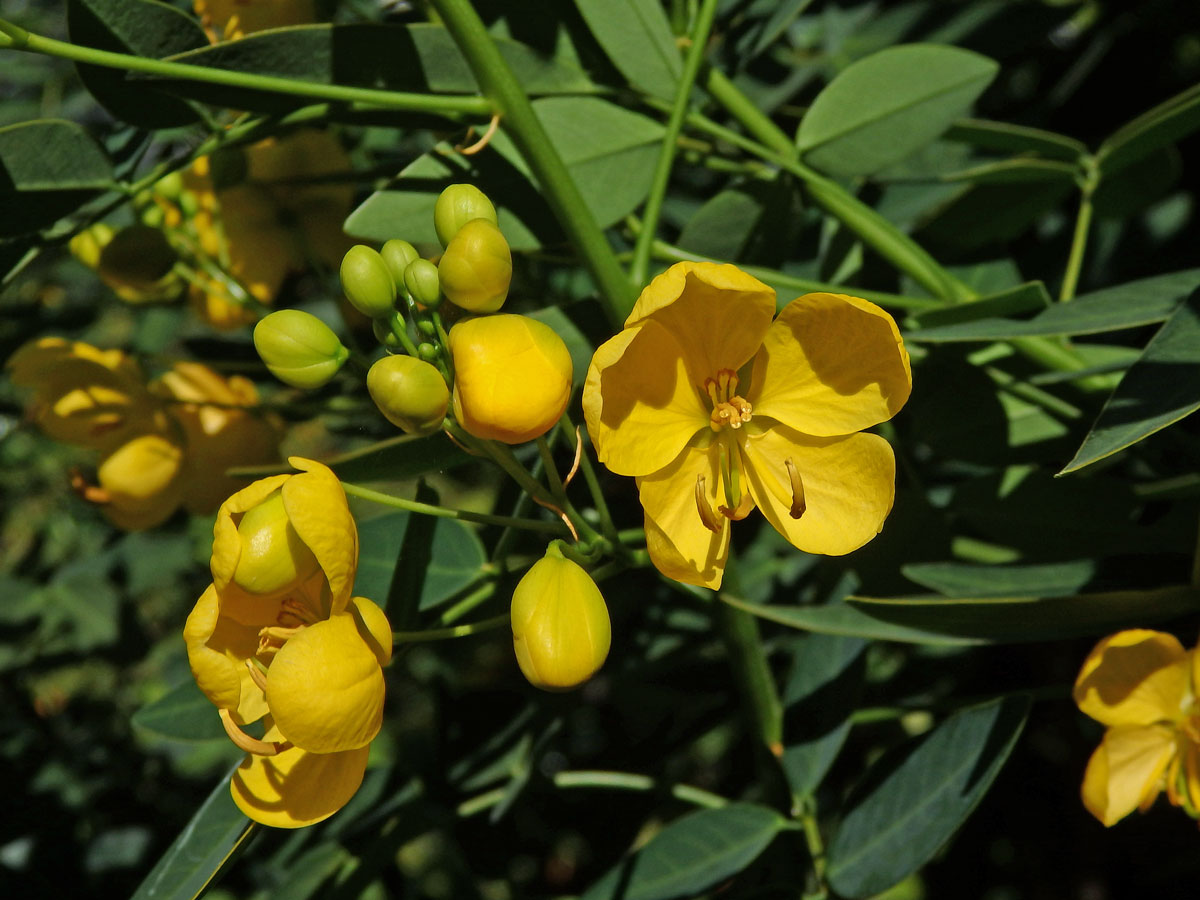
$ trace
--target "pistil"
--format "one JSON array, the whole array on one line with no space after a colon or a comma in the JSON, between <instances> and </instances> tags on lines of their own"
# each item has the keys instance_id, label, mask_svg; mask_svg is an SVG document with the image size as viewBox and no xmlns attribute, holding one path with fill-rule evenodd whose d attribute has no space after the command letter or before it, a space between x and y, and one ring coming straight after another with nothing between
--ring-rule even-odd
<instances>
[{"instance_id":1,"label":"pistil","mask_svg":"<svg viewBox=\"0 0 1200 900\"><path fill-rule=\"evenodd\" d=\"M277 742L269 742L254 738L244 732L232 719L229 709L221 708L219 712L222 723L227 734L236 746L249 753L260 756L274 756L294 746L290 741Z\"/></svg>"}]
</instances>

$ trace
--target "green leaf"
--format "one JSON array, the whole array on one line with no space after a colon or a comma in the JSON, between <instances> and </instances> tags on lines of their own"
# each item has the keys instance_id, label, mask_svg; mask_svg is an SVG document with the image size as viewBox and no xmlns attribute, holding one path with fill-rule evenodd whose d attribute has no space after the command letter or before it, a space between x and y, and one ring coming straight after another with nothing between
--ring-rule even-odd
<instances>
[{"instance_id":1,"label":"green leaf","mask_svg":"<svg viewBox=\"0 0 1200 900\"><path fill-rule=\"evenodd\" d=\"M101 50L158 59L209 45L208 37L193 17L167 4L153 0L67 0L68 32L72 43ZM187 125L200 119L190 104L160 92L150 85L132 80L120 69L82 64L77 64L81 80L96 100L117 118L138 126L151 129Z\"/></svg>"},{"instance_id":2,"label":"green leaf","mask_svg":"<svg viewBox=\"0 0 1200 900\"><path fill-rule=\"evenodd\" d=\"M904 576L914 582L944 595L970 598L1002 595L1034 597L1075 593L1095 576L1097 567L1095 561L1086 559L1065 562L1023 565L985 565L952 562L940 563L915 563L902 566L901 571Z\"/></svg>"},{"instance_id":3,"label":"green leaf","mask_svg":"<svg viewBox=\"0 0 1200 900\"><path fill-rule=\"evenodd\" d=\"M998 64L984 56L957 47L926 44L911 44L892 47L855 62L838 75L814 100L801 121L797 142L806 162L827 173L839 175L867 175L906 156L940 136L973 103L999 71Z\"/></svg>"},{"instance_id":4,"label":"green leaf","mask_svg":"<svg viewBox=\"0 0 1200 900\"><path fill-rule=\"evenodd\" d=\"M1045 181L1063 181L1074 184L1080 169L1075 165L1055 160L1042 160L1030 158L1017 157L983 163L941 175L941 180L948 183L993 184L1006 184Z\"/></svg>"},{"instance_id":5,"label":"green leaf","mask_svg":"<svg viewBox=\"0 0 1200 900\"><path fill-rule=\"evenodd\" d=\"M914 317L922 329L992 318L1046 309L1051 305L1050 297L1043 283L1039 281L1025 283L1004 291L980 298L969 303L958 304L918 313Z\"/></svg>"},{"instance_id":6,"label":"green leaf","mask_svg":"<svg viewBox=\"0 0 1200 900\"><path fill-rule=\"evenodd\" d=\"M756 859L786 823L776 811L760 806L738 803L714 809L699 810L677 819L657 834L640 850L611 870L584 893L581 900L658 900L695 894L739 872Z\"/></svg>"},{"instance_id":7,"label":"green leaf","mask_svg":"<svg viewBox=\"0 0 1200 900\"><path fill-rule=\"evenodd\" d=\"M1059 474L1072 472L1111 455L1184 418L1200 407L1200 292L1196 292L1177 308L1146 346L1141 356L1130 366L1121 382L1105 404L1075 456Z\"/></svg>"},{"instance_id":8,"label":"green leaf","mask_svg":"<svg viewBox=\"0 0 1200 900\"><path fill-rule=\"evenodd\" d=\"M945 139L965 143L984 150L1017 153L1034 153L1048 158L1071 162L1079 159L1088 152L1087 146L1081 142L1067 136L1040 129L1003 122L975 119L960 119L951 126L944 135Z\"/></svg>"},{"instance_id":9,"label":"green leaf","mask_svg":"<svg viewBox=\"0 0 1200 900\"><path fill-rule=\"evenodd\" d=\"M468 64L448 32L441 25L321 24L272 29L172 57L170 61L251 74L287 78L300 82L421 93L478 94L479 88ZM526 91L531 95L593 92L597 89L581 70L510 39L494 38L496 46ZM178 79L164 81L154 76L141 76L169 86L172 93L238 109L276 111L302 105L311 101L257 90Z\"/></svg>"},{"instance_id":10,"label":"green leaf","mask_svg":"<svg viewBox=\"0 0 1200 900\"><path fill-rule=\"evenodd\" d=\"M189 741L223 740L227 737L217 710L191 678L157 700L143 707L133 714L131 721L137 727L172 740Z\"/></svg>"},{"instance_id":11,"label":"green leaf","mask_svg":"<svg viewBox=\"0 0 1200 900\"><path fill-rule=\"evenodd\" d=\"M398 481L437 471L444 472L470 461L471 457L452 443L444 434L436 433L428 436L404 435L389 439L325 460L324 464L331 468L340 480L350 482ZM292 474L295 470L285 464L275 464L267 466L241 467L230 469L229 474L240 477L259 478L282 473Z\"/></svg>"},{"instance_id":12,"label":"green leaf","mask_svg":"<svg viewBox=\"0 0 1200 900\"><path fill-rule=\"evenodd\" d=\"M113 186L112 166L102 148L82 127L64 120L40 119L0 128L0 237L11 237L35 231L74 211L97 193Z\"/></svg>"},{"instance_id":13,"label":"green leaf","mask_svg":"<svg viewBox=\"0 0 1200 900\"><path fill-rule=\"evenodd\" d=\"M849 808L828 847L827 880L839 895L856 898L868 897L892 886L924 864L946 843L983 797L1011 751L1023 727L1029 704L1026 698L1007 697L959 711L921 739L910 742L888 754L873 766L863 783L849 801Z\"/></svg>"},{"instance_id":14,"label":"green leaf","mask_svg":"<svg viewBox=\"0 0 1200 900\"><path fill-rule=\"evenodd\" d=\"M251 834L253 826L232 801L227 776L217 785L139 887L131 900L193 900L200 895Z\"/></svg>"},{"instance_id":15,"label":"green leaf","mask_svg":"<svg viewBox=\"0 0 1200 900\"><path fill-rule=\"evenodd\" d=\"M917 330L906 334L907 339L919 341L991 341L1030 336L1063 336L1109 332L1164 321L1174 312L1180 301L1200 285L1200 269L1189 269L1142 279L1083 295L1068 303L1057 304L1028 320L987 318L971 322Z\"/></svg>"},{"instance_id":16,"label":"green leaf","mask_svg":"<svg viewBox=\"0 0 1200 900\"><path fill-rule=\"evenodd\" d=\"M1194 86L1153 108L1120 128L1102 143L1095 156L1102 175L1108 175L1167 145L1171 144L1200 128L1200 86Z\"/></svg>"},{"instance_id":17,"label":"green leaf","mask_svg":"<svg viewBox=\"0 0 1200 900\"><path fill-rule=\"evenodd\" d=\"M1160 588L1057 596L1025 596L881 598L847 597L847 605L875 620L964 640L998 643L1021 643L1109 633L1124 628L1196 613L1200 608L1200 590L1186 585Z\"/></svg>"},{"instance_id":18,"label":"green leaf","mask_svg":"<svg viewBox=\"0 0 1200 900\"><path fill-rule=\"evenodd\" d=\"M432 218L437 195L450 183L467 180L485 190L497 208L500 226L513 250L527 250L562 240L561 232L540 192L532 183L528 168L511 141L500 131L490 145L495 152L463 158L442 145L406 167L392 184L370 196L345 220L345 231L361 239L382 241L398 236L415 243L437 244ZM596 97L548 97L534 101L533 108L601 227L615 224L642 202L649 190L663 129L656 121Z\"/></svg>"},{"instance_id":19,"label":"green leaf","mask_svg":"<svg viewBox=\"0 0 1200 900\"><path fill-rule=\"evenodd\" d=\"M677 83L682 73L680 52L667 20L662 4L656 0L575 0L575 4L591 32L614 65L631 85L664 100L673 100Z\"/></svg>"}]
</instances>

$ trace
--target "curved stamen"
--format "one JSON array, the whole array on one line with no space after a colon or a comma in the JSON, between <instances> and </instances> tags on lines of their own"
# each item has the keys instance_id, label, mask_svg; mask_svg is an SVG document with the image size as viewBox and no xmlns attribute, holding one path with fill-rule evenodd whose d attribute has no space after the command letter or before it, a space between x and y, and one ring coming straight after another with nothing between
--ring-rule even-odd
<instances>
[{"instance_id":1,"label":"curved stamen","mask_svg":"<svg viewBox=\"0 0 1200 900\"><path fill-rule=\"evenodd\" d=\"M695 488L695 498L700 519L706 528L715 533L720 533L723 524L708 502L705 493L705 479L704 475L698 475Z\"/></svg>"},{"instance_id":2,"label":"curved stamen","mask_svg":"<svg viewBox=\"0 0 1200 900\"><path fill-rule=\"evenodd\" d=\"M739 521L745 518L752 510L754 506L753 500L748 492L743 494L740 501L736 507L732 509L723 505L719 507L720 513L731 520Z\"/></svg>"},{"instance_id":3,"label":"curved stamen","mask_svg":"<svg viewBox=\"0 0 1200 900\"><path fill-rule=\"evenodd\" d=\"M792 518L799 519L805 512L806 506L803 483L800 475L791 458L787 458L784 462L789 478L793 498L789 513Z\"/></svg>"},{"instance_id":4,"label":"curved stamen","mask_svg":"<svg viewBox=\"0 0 1200 900\"><path fill-rule=\"evenodd\" d=\"M229 709L221 708L219 712L221 720L227 734L236 746L249 753L260 756L273 756L293 747L292 743L288 741L278 742L269 742L254 738L247 734L233 721Z\"/></svg>"},{"instance_id":5,"label":"curved stamen","mask_svg":"<svg viewBox=\"0 0 1200 900\"><path fill-rule=\"evenodd\" d=\"M245 663L250 675L251 679L259 689L265 693L267 684L265 675L251 659L246 659Z\"/></svg>"}]
</instances>

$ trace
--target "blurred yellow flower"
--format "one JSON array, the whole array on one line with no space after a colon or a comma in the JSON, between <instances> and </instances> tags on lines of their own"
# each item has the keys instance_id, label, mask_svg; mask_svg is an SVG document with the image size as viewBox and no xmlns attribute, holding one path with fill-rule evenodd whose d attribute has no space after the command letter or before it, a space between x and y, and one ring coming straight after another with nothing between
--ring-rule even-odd
<instances>
[{"instance_id":1,"label":"blurred yellow flower","mask_svg":"<svg viewBox=\"0 0 1200 900\"><path fill-rule=\"evenodd\" d=\"M194 8L211 41L232 40L264 29L310 23L315 19L315 0L195 0Z\"/></svg>"},{"instance_id":2,"label":"blurred yellow flower","mask_svg":"<svg viewBox=\"0 0 1200 900\"><path fill-rule=\"evenodd\" d=\"M718 588L729 548L729 520L744 518L756 506L787 540L805 552L838 555L855 550L877 535L893 504L895 463L890 445L879 436L857 432L891 418L907 400L912 386L908 355L891 315L864 299L832 293L810 293L789 303L772 323L775 291L732 265L684 262L673 266L646 286L621 332L601 346L593 356L583 394L585 418L600 460L616 473L636 477L644 512L648 552L661 573L679 581Z\"/></svg>"},{"instance_id":3,"label":"blurred yellow flower","mask_svg":"<svg viewBox=\"0 0 1200 900\"><path fill-rule=\"evenodd\" d=\"M384 695L382 667L391 657L391 630L383 611L368 599L350 596L356 572L358 549L356 528L337 477L320 463L294 457L289 462L302 473L261 479L230 497L218 511L211 564L214 581L190 613L184 631L190 665L199 687L218 708L230 738L249 754L231 781L232 798L249 818L276 827L301 827L322 820L340 809L356 791L366 767L368 747L381 726ZM263 718L267 729L263 739L250 738L240 727Z\"/></svg>"},{"instance_id":4,"label":"blurred yellow flower","mask_svg":"<svg viewBox=\"0 0 1200 900\"><path fill-rule=\"evenodd\" d=\"M1197 703L1196 690L1200 652L1185 649L1172 634L1136 629L1119 632L1100 641L1086 659L1075 682L1073 697L1081 711L1107 727L1103 740L1088 762L1081 791L1084 807L1106 826L1112 825L1136 809L1147 810L1165 787L1170 803L1184 808L1192 817L1200 817L1200 707Z\"/></svg>"}]
</instances>

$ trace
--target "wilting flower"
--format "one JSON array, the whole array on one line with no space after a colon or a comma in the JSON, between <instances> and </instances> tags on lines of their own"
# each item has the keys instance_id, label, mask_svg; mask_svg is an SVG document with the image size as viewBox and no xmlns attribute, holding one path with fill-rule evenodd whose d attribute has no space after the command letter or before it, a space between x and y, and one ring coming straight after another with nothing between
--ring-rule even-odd
<instances>
[{"instance_id":1,"label":"wilting flower","mask_svg":"<svg viewBox=\"0 0 1200 900\"><path fill-rule=\"evenodd\" d=\"M1108 827L1136 809L1147 810L1165 787L1170 803L1184 808L1192 817L1200 817L1200 713L1196 693L1200 652L1185 649L1172 634L1139 629L1120 632L1101 640L1086 659L1074 685L1073 699L1083 712L1107 727L1104 737L1087 764L1081 792L1085 808Z\"/></svg>"},{"instance_id":2,"label":"wilting flower","mask_svg":"<svg viewBox=\"0 0 1200 900\"><path fill-rule=\"evenodd\" d=\"M719 588L729 547L729 520L743 519L756 505L785 539L806 552L839 555L857 549L879 533L894 499L894 454L884 438L857 432L890 418L903 406L912 388L908 356L891 315L864 299L832 293L810 293L789 303L772 323L775 291L732 265L683 262L655 278L642 293L622 331L595 351L586 380L582 405L600 460L616 473L636 477L644 512L648 552L660 572L684 582Z\"/></svg>"},{"instance_id":3,"label":"wilting flower","mask_svg":"<svg viewBox=\"0 0 1200 900\"><path fill-rule=\"evenodd\" d=\"M391 629L383 612L367 598L351 597L358 553L357 532L337 477L320 463L294 457L289 461L302 473L261 479L230 497L217 513L211 566L214 580L192 610L184 630L190 664L198 685L219 710L229 736L248 756L231 780L232 797L245 814L259 822L278 827L299 827L320 821L340 809L356 791L365 770L369 744L380 729L384 696L382 666L391 658ZM263 719L267 730L261 740L249 736L240 726Z\"/></svg>"}]
</instances>

